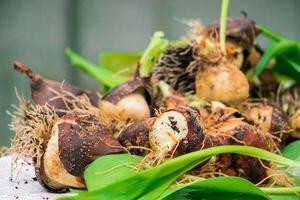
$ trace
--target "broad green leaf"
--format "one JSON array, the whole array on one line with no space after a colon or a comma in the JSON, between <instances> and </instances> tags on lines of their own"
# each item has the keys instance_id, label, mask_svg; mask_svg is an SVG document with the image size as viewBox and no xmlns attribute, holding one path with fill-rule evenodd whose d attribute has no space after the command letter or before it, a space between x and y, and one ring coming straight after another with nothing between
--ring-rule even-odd
<instances>
[{"instance_id":1,"label":"broad green leaf","mask_svg":"<svg viewBox=\"0 0 300 200\"><path fill-rule=\"evenodd\" d=\"M299 75L300 73L300 62L292 58L287 57L289 56L283 55L282 58L283 59L296 71L298 72Z\"/></svg>"},{"instance_id":2,"label":"broad green leaf","mask_svg":"<svg viewBox=\"0 0 300 200\"><path fill-rule=\"evenodd\" d=\"M137 64L141 57L142 53L143 52L136 52L132 53L126 52L104 52L99 54L99 62L100 66L109 70L115 73L117 73L128 76L133 76L135 72Z\"/></svg>"},{"instance_id":3,"label":"broad green leaf","mask_svg":"<svg viewBox=\"0 0 300 200\"><path fill-rule=\"evenodd\" d=\"M260 25L256 25L258 29L260 29L263 35L267 36L269 38L274 41L267 47L263 56L258 64L255 69L255 73L257 76L260 75L267 65L272 58L276 58L276 64L272 67L272 71L282 75L288 76L294 80L300 82L300 43L296 41L285 38L279 35Z\"/></svg>"},{"instance_id":4,"label":"broad green leaf","mask_svg":"<svg viewBox=\"0 0 300 200\"><path fill-rule=\"evenodd\" d=\"M200 197L206 200L216 200L214 199L223 200L239 199L244 200L265 200L270 199L267 194L263 192L256 186L250 182L244 179L237 177L219 177L215 178L212 178L204 180L197 181L189 184L180 185L171 189L167 190L165 193L160 196L159 200L187 199L196 200Z\"/></svg>"},{"instance_id":5,"label":"broad green leaf","mask_svg":"<svg viewBox=\"0 0 300 200\"><path fill-rule=\"evenodd\" d=\"M270 195L271 200L300 200L300 196L296 195Z\"/></svg>"},{"instance_id":6,"label":"broad green leaf","mask_svg":"<svg viewBox=\"0 0 300 200\"><path fill-rule=\"evenodd\" d=\"M290 159L294 160L298 160L298 162L300 162L299 157L300 159L300 140L293 142L288 145L284 148L282 153L283 155L284 156ZM300 178L298 177L299 178L295 178L294 183L298 186L300 186ZM297 168L296 166L296 170L300 170L298 166ZM295 170L295 169L291 169L294 170ZM298 173L299 175L299 172Z\"/></svg>"},{"instance_id":7,"label":"broad green leaf","mask_svg":"<svg viewBox=\"0 0 300 200\"><path fill-rule=\"evenodd\" d=\"M143 54L140 61L140 76L142 77L146 77L151 73L152 69L160 56L165 50L167 47L169 43L168 40L164 39L164 33L162 32L155 32L149 44Z\"/></svg>"},{"instance_id":8,"label":"broad green leaf","mask_svg":"<svg viewBox=\"0 0 300 200\"><path fill-rule=\"evenodd\" d=\"M77 67L88 74L89 75L97 80L102 84L109 87L114 87L128 80L127 79L127 78L123 76L114 73L104 68L99 67L99 66L89 62L76 53L71 50L72 49L67 48L65 51L70 60L71 64L75 67Z\"/></svg>"},{"instance_id":9,"label":"broad green leaf","mask_svg":"<svg viewBox=\"0 0 300 200\"><path fill-rule=\"evenodd\" d=\"M171 184L185 173L215 155L227 153L237 153L243 155L250 156L270 161L287 167L293 165L295 162L286 158L258 148L246 146L230 145L222 146L214 147L191 153L180 156L155 167L140 171L134 175L120 180L116 182L114 181L101 188L91 191L79 193L77 197L66 197L61 199L98 199L131 200L135 199L150 200L157 199Z\"/></svg>"},{"instance_id":10,"label":"broad green leaf","mask_svg":"<svg viewBox=\"0 0 300 200\"><path fill-rule=\"evenodd\" d=\"M266 47L268 48L266 48L262 58L260 60L258 64L256 65L255 70L255 75L258 76L261 74L266 67L270 60L273 56L274 49L275 49L277 44L276 42L272 42L271 44Z\"/></svg>"},{"instance_id":11,"label":"broad green leaf","mask_svg":"<svg viewBox=\"0 0 300 200\"><path fill-rule=\"evenodd\" d=\"M295 71L295 66L291 66L289 62L284 57L280 56L276 58L276 64L273 66L272 70L274 73L286 76L292 79L297 82L300 82L300 74L296 69Z\"/></svg>"},{"instance_id":12,"label":"broad green leaf","mask_svg":"<svg viewBox=\"0 0 300 200\"><path fill-rule=\"evenodd\" d=\"M100 188L96 190L85 192L80 192L77 196L60 198L60 199L67 200L72 199L76 200L80 199L95 200L101 199L106 200L114 199L115 200L133 200L137 199L142 200L150 200L157 199L168 187L172 183L186 172L198 165L206 160L207 159L191 160L185 163L175 159L167 162L163 164L156 167L150 168L146 170L138 172L137 174L124 179L119 180L118 182L112 181L112 183Z\"/></svg>"},{"instance_id":13,"label":"broad green leaf","mask_svg":"<svg viewBox=\"0 0 300 200\"><path fill-rule=\"evenodd\" d=\"M295 51L299 51L299 45L296 41L285 39L283 39L278 42L274 42L269 45L266 49L265 52L256 67L255 72L256 76L260 75L271 59L279 55L282 55L290 53Z\"/></svg>"},{"instance_id":14,"label":"broad green leaf","mask_svg":"<svg viewBox=\"0 0 300 200\"><path fill-rule=\"evenodd\" d=\"M300 154L300 140L293 142L288 145L284 148L282 153L283 155L284 156L290 159L294 160L298 158L299 158Z\"/></svg>"},{"instance_id":15,"label":"broad green leaf","mask_svg":"<svg viewBox=\"0 0 300 200\"><path fill-rule=\"evenodd\" d=\"M113 183L118 182L131 176L136 174L138 172L134 168L142 159L142 157L126 154L115 154L111 155L102 156L97 159L85 170L84 175L84 179L88 190L90 191L104 187Z\"/></svg>"},{"instance_id":16,"label":"broad green leaf","mask_svg":"<svg viewBox=\"0 0 300 200\"><path fill-rule=\"evenodd\" d=\"M113 72L119 73L123 75L129 76L133 76L135 72L137 65L143 54L143 51L139 52L121 52L115 51L117 52L103 52L99 54L99 62L100 66L109 70ZM169 45L177 48L184 47L189 44L188 43L187 41L182 39L177 39L179 40L170 41Z\"/></svg>"}]
</instances>

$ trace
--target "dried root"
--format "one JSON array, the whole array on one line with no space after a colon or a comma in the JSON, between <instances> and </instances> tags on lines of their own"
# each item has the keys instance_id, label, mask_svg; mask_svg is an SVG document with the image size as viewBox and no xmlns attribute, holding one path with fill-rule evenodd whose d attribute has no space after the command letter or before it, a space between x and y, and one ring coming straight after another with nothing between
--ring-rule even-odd
<instances>
[{"instance_id":1,"label":"dried root","mask_svg":"<svg viewBox=\"0 0 300 200\"><path fill-rule=\"evenodd\" d=\"M258 184L262 183L266 186L270 186L271 187L275 185L277 185L287 187L291 187L295 186L293 182L294 182L293 178L287 175L287 173L283 170L274 165L272 165L268 168L267 169L267 177ZM266 181L267 180L269 181Z\"/></svg>"},{"instance_id":2,"label":"dried root","mask_svg":"<svg viewBox=\"0 0 300 200\"><path fill-rule=\"evenodd\" d=\"M13 157L12 166L12 174L18 168L17 164L18 160L28 160L30 163L32 160L36 168L41 167L42 158L45 152L47 145L52 133L53 125L60 119L54 107L51 107L47 104L42 106L40 105L33 105L22 96L17 95L19 102L19 106L13 106L16 110L13 112L7 112L11 117L10 129L15 133L15 137L12 140L9 150ZM60 99L66 105L64 110L60 110L59 113L67 113L73 110L87 116L90 115L96 116L97 120L101 121L104 125L109 125L108 120L101 113L98 108L94 107L89 99L86 95L76 96L67 91L63 90L59 92L53 89L50 89L54 99Z\"/></svg>"},{"instance_id":3,"label":"dried root","mask_svg":"<svg viewBox=\"0 0 300 200\"><path fill-rule=\"evenodd\" d=\"M51 135L51 131L53 126L58 119L58 117L54 110L47 106L32 105L22 97L18 96L19 102L19 107L14 106L16 110L13 112L8 112L12 119L12 120L9 126L11 131L15 132L15 136L11 143L10 151L13 157L12 165L12 169L16 169L18 167L16 165L18 160L32 158L36 166L41 166L41 159L44 153L49 139Z\"/></svg>"},{"instance_id":4,"label":"dried root","mask_svg":"<svg viewBox=\"0 0 300 200\"><path fill-rule=\"evenodd\" d=\"M154 85L160 80L164 81L177 91L180 92L195 91L195 76L198 66L194 62L193 54L193 50L192 46L188 45L188 46L180 48L176 48L172 47L168 48L164 54L159 59L156 65L155 65L151 79L152 84Z\"/></svg>"}]
</instances>

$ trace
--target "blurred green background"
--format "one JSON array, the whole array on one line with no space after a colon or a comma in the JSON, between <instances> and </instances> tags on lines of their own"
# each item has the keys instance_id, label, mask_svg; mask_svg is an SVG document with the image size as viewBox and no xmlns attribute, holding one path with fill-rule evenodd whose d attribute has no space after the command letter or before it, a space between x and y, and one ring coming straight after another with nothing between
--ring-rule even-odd
<instances>
[{"instance_id":1,"label":"blurred green background","mask_svg":"<svg viewBox=\"0 0 300 200\"><path fill-rule=\"evenodd\" d=\"M97 82L69 66L68 60L64 54L64 48L70 47L93 62L97 62L97 54L101 51L116 50L135 51L143 49L147 44L152 33L157 30L163 30L169 39L173 39L185 33L186 27L176 19L184 19L199 18L204 24L219 19L221 0L124 0L120 1L106 0L8 0L0 0L0 111L1 115L0 126L0 145L9 145L9 139L14 135L8 130L9 117L5 110L12 110L11 104L17 104L14 88L18 88L19 93L23 93L26 97L30 98L29 82L26 77L15 72L11 64L13 60L19 60L31 66L33 70L48 78L60 81L64 80L76 85L89 88L96 91L98 87ZM283 35L300 41L300 0L232 0L229 13L233 16L241 16L240 11L246 11L249 17Z\"/></svg>"}]
</instances>

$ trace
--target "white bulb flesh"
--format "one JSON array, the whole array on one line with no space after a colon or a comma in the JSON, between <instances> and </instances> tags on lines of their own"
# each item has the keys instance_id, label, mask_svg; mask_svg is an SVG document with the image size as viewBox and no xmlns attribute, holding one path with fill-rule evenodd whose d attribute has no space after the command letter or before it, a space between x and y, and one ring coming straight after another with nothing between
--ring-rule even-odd
<instances>
[{"instance_id":1,"label":"white bulb flesh","mask_svg":"<svg viewBox=\"0 0 300 200\"><path fill-rule=\"evenodd\" d=\"M145 99L141 94L137 93L133 93L125 97L117 103L117 106L122 109L124 110L124 114L125 116L127 115L128 117L137 121L141 121L150 118L150 112L149 107Z\"/></svg>"},{"instance_id":2,"label":"white bulb flesh","mask_svg":"<svg viewBox=\"0 0 300 200\"><path fill-rule=\"evenodd\" d=\"M135 121L141 121L146 120L150 118L150 110L148 105L143 95L142 95L138 93L133 93L123 98L116 104L114 104L110 102L104 100L100 102L100 109L110 116L116 118L123 120L132 119Z\"/></svg>"},{"instance_id":3,"label":"white bulb flesh","mask_svg":"<svg viewBox=\"0 0 300 200\"><path fill-rule=\"evenodd\" d=\"M159 116L154 123L152 129L149 134L150 143L152 148L155 152L159 152L163 154L169 153L173 153L172 152L178 143L187 136L188 130L188 126L187 121L183 114L179 112L175 111L168 111Z\"/></svg>"},{"instance_id":4,"label":"white bulb flesh","mask_svg":"<svg viewBox=\"0 0 300 200\"><path fill-rule=\"evenodd\" d=\"M53 181L57 184L64 186L78 188L83 188L85 187L83 183L81 182L80 178L72 175L66 171L63 164L60 159L59 155L58 138L58 125L56 124L53 128L53 132L49 141L47 145L47 148L43 158L44 169L45 173L49 180Z\"/></svg>"}]
</instances>

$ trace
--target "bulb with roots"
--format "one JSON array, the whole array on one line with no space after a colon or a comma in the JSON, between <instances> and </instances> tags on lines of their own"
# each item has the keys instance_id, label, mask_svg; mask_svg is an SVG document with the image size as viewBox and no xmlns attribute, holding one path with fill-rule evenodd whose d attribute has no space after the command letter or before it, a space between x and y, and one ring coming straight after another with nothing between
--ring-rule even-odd
<instances>
[{"instance_id":1,"label":"bulb with roots","mask_svg":"<svg viewBox=\"0 0 300 200\"><path fill-rule=\"evenodd\" d=\"M138 79L133 80L129 81L118 86L110 90L99 102L99 106L100 110L110 117L116 119L123 121L129 120L138 121L142 121L150 118L150 109L148 103L146 99L147 93L143 84L142 80Z\"/></svg>"},{"instance_id":2,"label":"bulb with roots","mask_svg":"<svg viewBox=\"0 0 300 200\"><path fill-rule=\"evenodd\" d=\"M203 138L203 130L199 115L199 113L197 109L189 107L179 107L166 111L156 118L151 129L149 133L149 137L150 143L152 149L158 156L161 159L167 158L174 155L178 155L186 152L186 146L193 145L192 143L198 144Z\"/></svg>"},{"instance_id":3,"label":"bulb with roots","mask_svg":"<svg viewBox=\"0 0 300 200\"><path fill-rule=\"evenodd\" d=\"M60 119L57 122L54 126L48 143L46 147L45 152L42 158L42 163L40 167L36 169L36 175L41 184L45 186L47 189L57 191L63 191L69 188L84 188L85 186L83 179L82 179L85 168L96 158L103 155L123 152L123 148L118 141L114 138L110 129L104 124L100 122L96 116L85 113L72 112L65 115Z\"/></svg>"},{"instance_id":4,"label":"bulb with roots","mask_svg":"<svg viewBox=\"0 0 300 200\"><path fill-rule=\"evenodd\" d=\"M227 107L222 103L214 102L209 114L203 118L198 110L193 107L183 106L168 110L144 122L134 122L122 130L118 138L121 144L135 154L149 156L148 164L152 165L156 165L175 156L179 156L183 154L211 147L225 145L246 145L269 150L269 145L264 135L254 126L244 121L240 114L236 116L238 111L236 109ZM266 168L263 166L268 166L267 162L262 163L258 160L250 157L231 154L224 154L216 157L214 164L216 170L228 175L233 175L243 177L255 183L263 179L266 175ZM205 170L206 165L202 165L193 170ZM142 147L133 150L129 147ZM151 151L148 150L150 147Z\"/></svg>"},{"instance_id":5,"label":"bulb with roots","mask_svg":"<svg viewBox=\"0 0 300 200\"><path fill-rule=\"evenodd\" d=\"M270 103L265 101L248 101L239 105L239 110L244 118L250 123L256 126L264 133L269 136L273 138L276 144L280 147L284 145L290 133L290 129L288 117L286 113L282 109L280 106L274 103Z\"/></svg>"},{"instance_id":6,"label":"bulb with roots","mask_svg":"<svg viewBox=\"0 0 300 200\"><path fill-rule=\"evenodd\" d=\"M58 82L44 78L38 74L34 72L26 65L20 62L15 61L14 64L14 69L19 72L27 75L31 82L30 84L32 100L37 104L42 106L46 105L50 107L55 109L57 115L62 116L68 111L74 108L72 104L69 101L79 96L83 96L83 95L87 96L90 102L93 106L97 106L97 103L99 99L98 95L88 90L73 86L63 82Z\"/></svg>"},{"instance_id":7,"label":"bulb with roots","mask_svg":"<svg viewBox=\"0 0 300 200\"><path fill-rule=\"evenodd\" d=\"M197 73L196 78L196 93L199 98L209 101L219 101L231 105L236 105L240 103L246 99L249 95L249 84L245 75L235 66L229 62L220 60L219 63L206 64L200 67Z\"/></svg>"}]
</instances>

